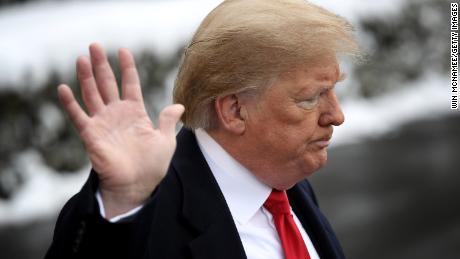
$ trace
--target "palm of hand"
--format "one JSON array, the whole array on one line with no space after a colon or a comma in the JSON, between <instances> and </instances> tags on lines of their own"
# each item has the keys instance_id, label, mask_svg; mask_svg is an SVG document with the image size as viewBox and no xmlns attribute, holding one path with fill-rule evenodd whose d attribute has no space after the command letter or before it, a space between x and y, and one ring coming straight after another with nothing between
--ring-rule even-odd
<instances>
[{"instance_id":1,"label":"palm of hand","mask_svg":"<svg viewBox=\"0 0 460 259\"><path fill-rule=\"evenodd\" d=\"M58 90L60 99L66 111L77 130L85 146L93 167L98 175L100 182L100 188L108 214L117 214L133 208L145 201L164 176L171 160L176 145L175 134L175 126L184 110L183 105L172 105L167 107L160 113L158 128L154 127L145 109L138 76L132 55L126 49L121 49L119 53L122 76L122 96L119 95L115 78L102 48L96 44L90 45L91 60L85 57L79 58L77 62L77 72L81 87L82 96L89 113L88 115L76 101L70 88L65 85L59 86Z\"/></svg>"},{"instance_id":2,"label":"palm of hand","mask_svg":"<svg viewBox=\"0 0 460 259\"><path fill-rule=\"evenodd\" d=\"M161 169L167 167L168 160L166 157L172 155L175 145L174 139L170 139L162 134L159 130L155 129L150 119L143 108L143 105L132 101L117 101L107 106L105 109L93 116L87 126L80 134L87 150L94 169L98 172L102 183L108 187L114 187L130 183L137 185L140 178L143 181L150 177L160 178L164 175L153 175L154 166L162 163Z\"/></svg>"}]
</instances>

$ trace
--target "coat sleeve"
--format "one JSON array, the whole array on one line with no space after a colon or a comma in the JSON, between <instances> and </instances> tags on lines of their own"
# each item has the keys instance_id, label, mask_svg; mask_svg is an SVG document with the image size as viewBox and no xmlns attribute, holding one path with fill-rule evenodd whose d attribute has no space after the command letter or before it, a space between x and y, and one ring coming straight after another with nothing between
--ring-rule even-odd
<instances>
[{"instance_id":1,"label":"coat sleeve","mask_svg":"<svg viewBox=\"0 0 460 259\"><path fill-rule=\"evenodd\" d=\"M98 205L95 196L95 192L98 186L98 179L96 173L92 171L89 178L81 190L66 203L59 215L55 227L54 234L52 243L44 259L81 258L141 258L146 246L149 228L149 221L154 210L155 202L155 195L153 195L150 201L137 213L116 223L109 222L100 215Z\"/></svg>"}]
</instances>

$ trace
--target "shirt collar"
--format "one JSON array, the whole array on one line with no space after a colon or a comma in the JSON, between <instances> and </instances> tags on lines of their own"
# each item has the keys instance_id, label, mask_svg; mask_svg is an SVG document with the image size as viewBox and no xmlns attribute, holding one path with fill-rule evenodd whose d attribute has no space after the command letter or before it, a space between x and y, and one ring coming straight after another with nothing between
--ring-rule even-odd
<instances>
[{"instance_id":1,"label":"shirt collar","mask_svg":"<svg viewBox=\"0 0 460 259\"><path fill-rule=\"evenodd\" d=\"M268 186L261 182L246 168L237 161L229 154L209 135L202 129L197 129L195 132L198 144L222 192L232 215L235 221L241 224L247 223L261 207L270 194L272 189Z\"/></svg>"}]
</instances>

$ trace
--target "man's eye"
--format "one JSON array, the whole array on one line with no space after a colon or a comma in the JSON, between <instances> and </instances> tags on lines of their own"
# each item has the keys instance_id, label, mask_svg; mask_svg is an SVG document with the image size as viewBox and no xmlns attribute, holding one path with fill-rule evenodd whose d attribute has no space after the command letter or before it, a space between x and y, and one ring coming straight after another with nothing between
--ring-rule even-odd
<instances>
[{"instance_id":1,"label":"man's eye","mask_svg":"<svg viewBox=\"0 0 460 259\"><path fill-rule=\"evenodd\" d=\"M319 95L315 97L307 100L300 101L298 102L298 106L304 109L308 109L306 110L313 109L318 103L319 99Z\"/></svg>"}]
</instances>

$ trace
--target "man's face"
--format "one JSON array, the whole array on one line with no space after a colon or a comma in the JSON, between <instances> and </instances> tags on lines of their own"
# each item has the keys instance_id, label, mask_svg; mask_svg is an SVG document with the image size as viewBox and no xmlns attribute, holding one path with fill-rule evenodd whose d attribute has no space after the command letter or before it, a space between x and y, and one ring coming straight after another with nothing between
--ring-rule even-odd
<instances>
[{"instance_id":1,"label":"man's face","mask_svg":"<svg viewBox=\"0 0 460 259\"><path fill-rule=\"evenodd\" d=\"M335 58L333 59L324 59L314 65L285 74L273 85L260 96L258 101L248 104L247 108L248 116L246 130L244 134L248 155L245 159L241 157L242 161L260 180L273 187L280 189L286 189L308 176L325 164L327 159L327 147L332 136L334 126L341 125L344 121L344 116L339 105L334 89L336 83L340 77L340 70Z\"/></svg>"}]
</instances>

